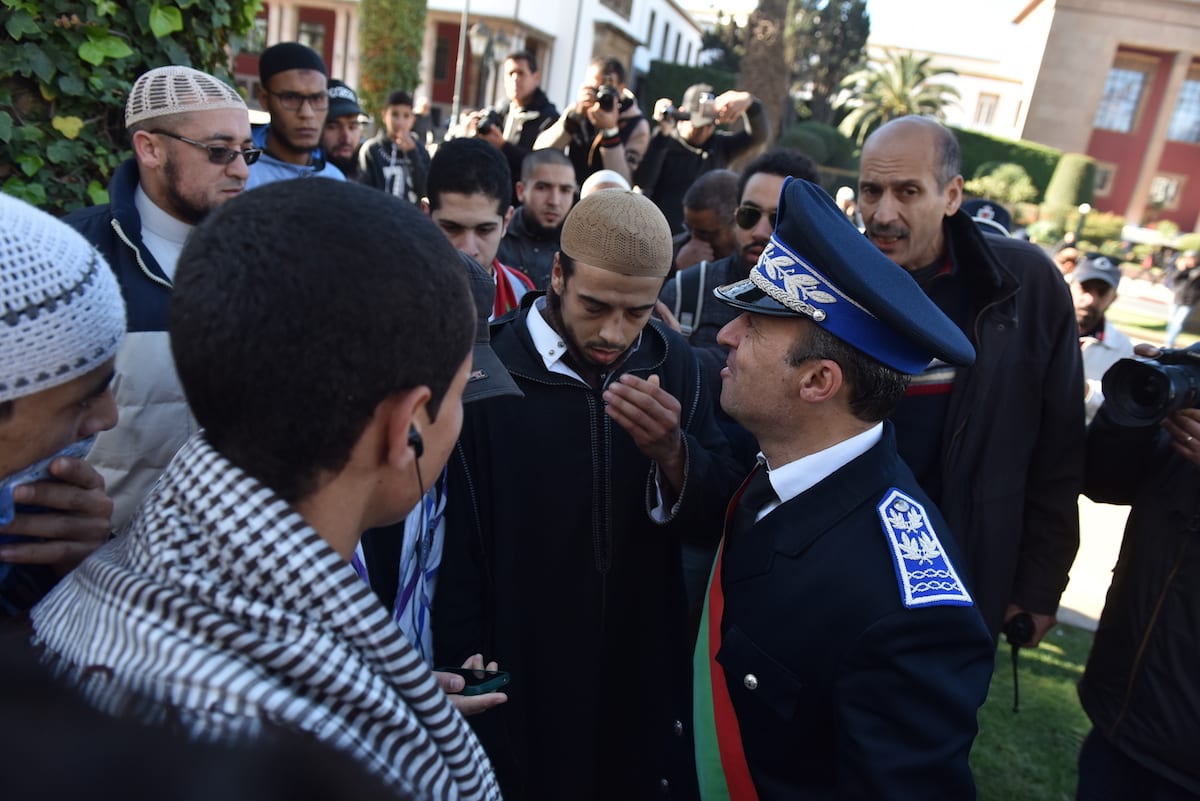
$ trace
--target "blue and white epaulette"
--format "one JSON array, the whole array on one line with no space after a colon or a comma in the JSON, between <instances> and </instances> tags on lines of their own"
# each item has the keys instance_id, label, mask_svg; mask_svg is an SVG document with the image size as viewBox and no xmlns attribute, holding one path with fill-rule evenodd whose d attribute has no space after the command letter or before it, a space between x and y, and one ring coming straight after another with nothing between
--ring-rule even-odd
<instances>
[{"instance_id":1,"label":"blue and white epaulette","mask_svg":"<svg viewBox=\"0 0 1200 801\"><path fill-rule=\"evenodd\" d=\"M922 505L899 489L891 488L876 508L893 557L900 592L904 603L907 608L944 605L963 606L973 605L973 600L946 554Z\"/></svg>"}]
</instances>

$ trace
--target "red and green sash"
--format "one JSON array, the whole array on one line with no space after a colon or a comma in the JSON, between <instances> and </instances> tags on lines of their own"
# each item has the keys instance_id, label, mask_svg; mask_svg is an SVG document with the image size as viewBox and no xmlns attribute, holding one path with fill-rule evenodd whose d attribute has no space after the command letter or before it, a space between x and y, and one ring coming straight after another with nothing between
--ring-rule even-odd
<instances>
[{"instance_id":1,"label":"red and green sash","mask_svg":"<svg viewBox=\"0 0 1200 801\"><path fill-rule=\"evenodd\" d=\"M693 717L697 774L702 801L757 801L758 797L750 773L743 748L738 722L728 690L724 672L716 657L721 645L721 624L724 607L724 600L720 577L725 543L722 539L710 578L694 653ZM746 484L730 504L730 510L736 508ZM726 526L727 534L732 515L727 513Z\"/></svg>"}]
</instances>

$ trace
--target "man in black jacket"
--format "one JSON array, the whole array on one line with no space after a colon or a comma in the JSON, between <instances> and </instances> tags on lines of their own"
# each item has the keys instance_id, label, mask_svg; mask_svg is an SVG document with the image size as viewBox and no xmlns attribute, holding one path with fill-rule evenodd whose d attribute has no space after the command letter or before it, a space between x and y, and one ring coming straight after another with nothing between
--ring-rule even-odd
<instances>
[{"instance_id":1,"label":"man in black jacket","mask_svg":"<svg viewBox=\"0 0 1200 801\"><path fill-rule=\"evenodd\" d=\"M680 564L680 542L719 538L722 511L737 480L694 359L681 337L650 317L672 257L667 224L650 200L629 191L606 190L587 197L568 215L547 295L527 294L518 312L494 325L491 344L526 396L490 400L467 409L458 457L451 466L445 550L435 596L434 653L439 664L458 664L481 649L512 674L508 703L476 719L474 724L495 764L507 797L527 799L658 799L687 718L689 637Z\"/></svg>"},{"instance_id":2,"label":"man in black jacket","mask_svg":"<svg viewBox=\"0 0 1200 801\"><path fill-rule=\"evenodd\" d=\"M867 236L884 254L906 269L934 302L973 341L977 362L967 370L935 360L914 381L893 416L900 453L926 492L938 504L961 545L978 604L994 637L1005 622L1026 611L1033 616L1033 646L1051 628L1078 544L1078 496L1082 483L1084 434L1084 388L1076 320L1069 291L1059 272L1040 249L1026 241L983 235L971 218L960 210L963 183L957 141L948 129L930 118L904 117L879 128L863 145L860 172L860 208Z\"/></svg>"},{"instance_id":3,"label":"man in black jacket","mask_svg":"<svg viewBox=\"0 0 1200 801\"><path fill-rule=\"evenodd\" d=\"M1200 474L1200 409L1184 409L1169 416L1161 426L1119 427L1110 416L1110 398L1089 429L1086 495L1101 503L1132 504L1112 582L1078 694L1093 727L1080 752L1078 800L1085 801L1125 798L1200 799L1200 766L1195 759L1200 736L1200 617ZM1140 344L1139 356L1158 356L1157 349Z\"/></svg>"},{"instance_id":4,"label":"man in black jacket","mask_svg":"<svg viewBox=\"0 0 1200 801\"><path fill-rule=\"evenodd\" d=\"M537 136L557 120L559 113L540 86L541 75L535 55L529 51L522 50L511 54L504 60L503 71L507 101L493 112L503 125L496 124L496 119L488 120L488 110L477 112L468 124L468 130L503 151L515 183L522 174L522 165L526 156L533 151Z\"/></svg>"},{"instance_id":5,"label":"man in black jacket","mask_svg":"<svg viewBox=\"0 0 1200 801\"><path fill-rule=\"evenodd\" d=\"M687 89L677 109L670 98L659 99L654 107L658 128L633 179L644 194L652 199L667 219L673 234L683 231L683 197L695 180L708 171L726 168L731 162L763 145L768 137L767 115L761 102L746 91L727 91L716 97L708 84L696 84ZM740 131L717 130L718 125L732 123L740 119L744 128Z\"/></svg>"}]
</instances>

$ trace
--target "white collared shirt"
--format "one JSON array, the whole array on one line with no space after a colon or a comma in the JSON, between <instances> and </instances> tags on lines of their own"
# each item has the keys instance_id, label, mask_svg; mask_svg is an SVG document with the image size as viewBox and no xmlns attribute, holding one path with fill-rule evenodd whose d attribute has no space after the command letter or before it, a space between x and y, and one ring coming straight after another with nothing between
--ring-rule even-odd
<instances>
[{"instance_id":1,"label":"white collared shirt","mask_svg":"<svg viewBox=\"0 0 1200 801\"><path fill-rule=\"evenodd\" d=\"M883 423L879 422L865 431L822 450L769 470L768 477L779 500L765 505L757 515L756 522L778 506L796 497L875 446L882 438ZM759 459L765 461L760 452Z\"/></svg>"}]
</instances>

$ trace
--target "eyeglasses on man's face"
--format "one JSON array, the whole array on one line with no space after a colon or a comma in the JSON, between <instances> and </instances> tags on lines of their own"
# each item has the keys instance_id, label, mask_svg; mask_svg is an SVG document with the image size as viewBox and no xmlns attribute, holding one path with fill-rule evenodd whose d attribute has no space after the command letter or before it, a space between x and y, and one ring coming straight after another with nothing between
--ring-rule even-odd
<instances>
[{"instance_id":1,"label":"eyeglasses on man's face","mask_svg":"<svg viewBox=\"0 0 1200 801\"><path fill-rule=\"evenodd\" d=\"M328 110L329 97L327 92L322 92L307 94L292 91L276 92L266 90L268 94L276 98L283 109L292 112L299 111L304 103L308 103L314 112L319 112Z\"/></svg>"},{"instance_id":2,"label":"eyeglasses on man's face","mask_svg":"<svg viewBox=\"0 0 1200 801\"><path fill-rule=\"evenodd\" d=\"M262 153L262 149L254 147L243 149L237 149L219 145L212 145L171 132L163 130L152 130L150 133L169 137L207 151L209 161L214 164L225 166L230 164L240 155L248 165L254 164Z\"/></svg>"},{"instance_id":3,"label":"eyeglasses on man's face","mask_svg":"<svg viewBox=\"0 0 1200 801\"><path fill-rule=\"evenodd\" d=\"M157 129L149 132L153 134L163 135L208 151L208 158L211 163L224 166L231 164L238 156L242 157L247 165L251 165L255 163L263 152L261 149L253 147L240 150L219 145L212 145L171 132Z\"/></svg>"},{"instance_id":4,"label":"eyeglasses on man's face","mask_svg":"<svg viewBox=\"0 0 1200 801\"><path fill-rule=\"evenodd\" d=\"M777 220L777 210L766 212L757 206L751 205L741 205L736 209L734 217L736 225L745 230L753 229L757 225L764 214L767 214L770 227L774 230Z\"/></svg>"}]
</instances>

